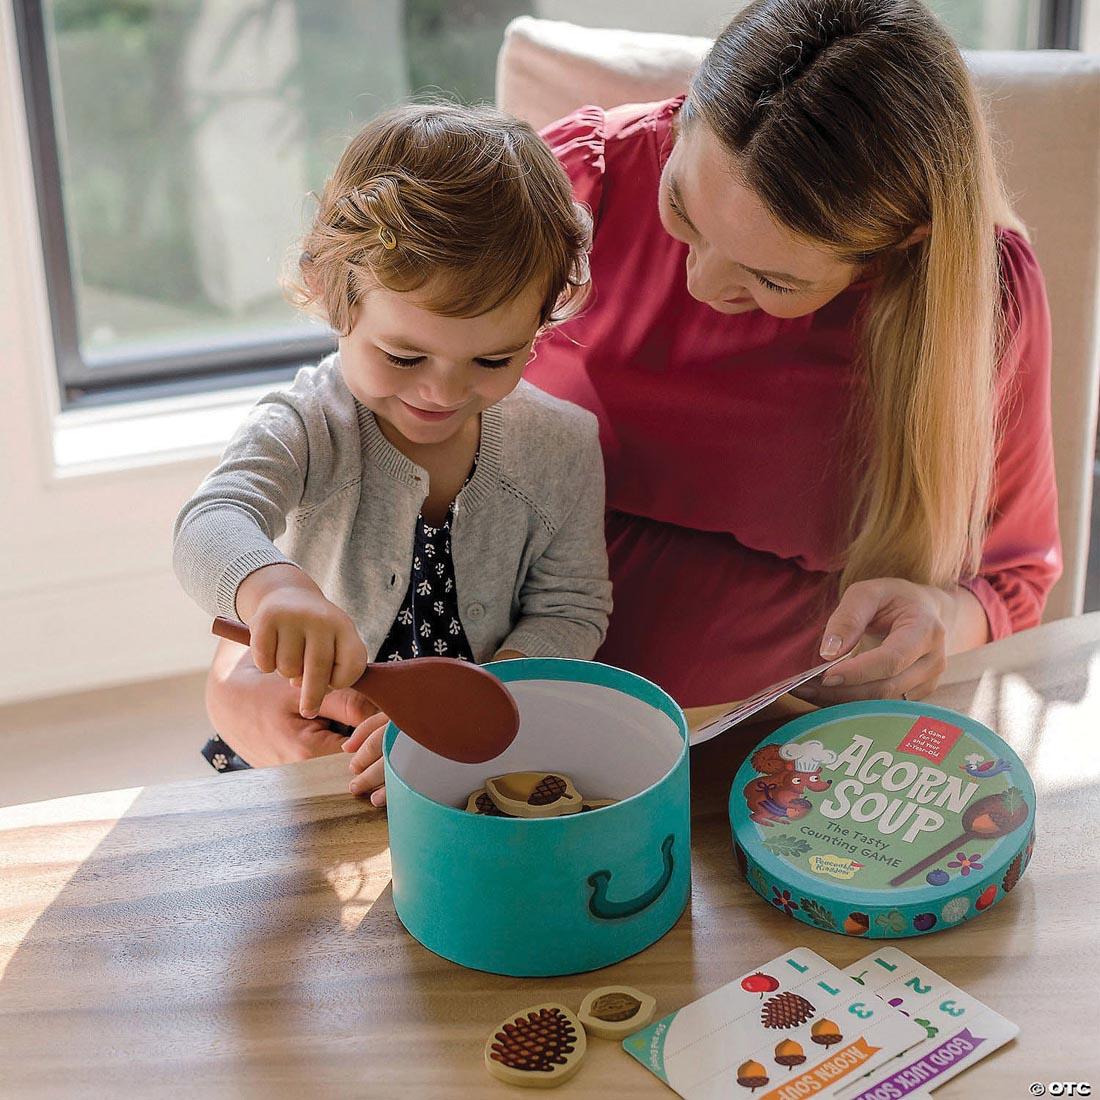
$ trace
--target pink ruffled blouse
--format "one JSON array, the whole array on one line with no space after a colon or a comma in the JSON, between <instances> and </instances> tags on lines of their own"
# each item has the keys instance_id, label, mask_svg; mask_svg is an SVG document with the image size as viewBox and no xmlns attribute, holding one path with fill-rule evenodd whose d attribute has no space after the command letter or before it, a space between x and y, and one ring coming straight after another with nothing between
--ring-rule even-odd
<instances>
[{"instance_id":1,"label":"pink ruffled blouse","mask_svg":"<svg viewBox=\"0 0 1100 1100\"><path fill-rule=\"evenodd\" d=\"M659 174L671 147L670 126L681 100L606 110L588 106L551 125L543 134L594 215L593 296L585 312L541 341L526 376L542 389L586 407L598 416L607 473L607 532L615 605L608 637L597 658L634 671L661 684L686 707L746 697L766 684L816 663L822 629L834 603L842 523L850 508L855 474L842 460L843 436L853 379L854 321L867 285L855 285L809 316L783 320L758 311L724 316L689 297L685 280L686 246L666 234L657 215ZM1050 419L1050 328L1043 278L1027 240L1011 230L1000 235L1005 310L1012 336L1001 367L1000 389L1006 425L996 464L995 508L979 576L966 582L986 611L993 639L1036 624L1061 567Z\"/></svg>"}]
</instances>

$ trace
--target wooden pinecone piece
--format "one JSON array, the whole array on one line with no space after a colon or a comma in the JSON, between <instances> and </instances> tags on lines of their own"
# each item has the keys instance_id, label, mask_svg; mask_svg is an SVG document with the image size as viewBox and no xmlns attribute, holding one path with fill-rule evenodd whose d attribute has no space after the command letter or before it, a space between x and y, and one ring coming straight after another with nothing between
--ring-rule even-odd
<instances>
[{"instance_id":1,"label":"wooden pinecone piece","mask_svg":"<svg viewBox=\"0 0 1100 1100\"><path fill-rule=\"evenodd\" d=\"M490 1057L508 1067L516 1070L536 1072L550 1072L555 1065L565 1065L568 1055L574 1051L577 1037L572 1023L563 1017L558 1009L545 1009L517 1017L495 1034Z\"/></svg>"},{"instance_id":2,"label":"wooden pinecone piece","mask_svg":"<svg viewBox=\"0 0 1100 1100\"><path fill-rule=\"evenodd\" d=\"M1023 853L1017 855L1008 868L1002 883L1002 887L1005 893L1010 892L1015 886L1019 880L1023 869Z\"/></svg>"},{"instance_id":3,"label":"wooden pinecone piece","mask_svg":"<svg viewBox=\"0 0 1100 1100\"><path fill-rule=\"evenodd\" d=\"M790 992L784 992L765 1001L761 1011L762 1024L766 1028L784 1029L796 1027L810 1019L814 1014L813 1005L803 997Z\"/></svg>"},{"instance_id":4,"label":"wooden pinecone piece","mask_svg":"<svg viewBox=\"0 0 1100 1100\"><path fill-rule=\"evenodd\" d=\"M567 786L564 779L555 775L546 775L536 786L527 800L528 804L535 806L547 805L557 801L567 793Z\"/></svg>"}]
</instances>

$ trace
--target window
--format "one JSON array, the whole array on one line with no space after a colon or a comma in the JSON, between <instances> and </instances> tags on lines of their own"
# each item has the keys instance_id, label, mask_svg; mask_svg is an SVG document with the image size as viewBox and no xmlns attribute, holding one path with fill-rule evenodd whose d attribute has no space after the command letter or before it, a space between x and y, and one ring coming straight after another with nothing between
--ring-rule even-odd
<instances>
[{"instance_id":1,"label":"window","mask_svg":"<svg viewBox=\"0 0 1100 1100\"><path fill-rule=\"evenodd\" d=\"M282 299L278 275L311 208L307 192L319 188L348 136L375 112L415 92L432 89L466 100L492 99L495 57L507 22L521 13L594 24L712 33L735 6L728 0L706 0L676 12L657 0L220 0L15 0L60 383L65 404L101 402L285 376L333 347L332 334L305 320ZM1076 44L1080 0L932 0L963 46L998 48Z\"/></svg>"}]
</instances>

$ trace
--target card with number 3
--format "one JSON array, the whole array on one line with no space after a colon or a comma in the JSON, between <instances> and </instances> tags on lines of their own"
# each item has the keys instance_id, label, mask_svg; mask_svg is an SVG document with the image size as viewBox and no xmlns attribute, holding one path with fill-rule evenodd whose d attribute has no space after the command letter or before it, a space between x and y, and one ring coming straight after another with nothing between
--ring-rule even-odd
<instances>
[{"instance_id":1,"label":"card with number 3","mask_svg":"<svg viewBox=\"0 0 1100 1100\"><path fill-rule=\"evenodd\" d=\"M886 1065L845 1084L839 1095L844 1100L905 1100L938 1087L1013 1038L1020 1031L1017 1026L897 948L885 946L844 969L846 974L889 1006L908 1016L925 1031L920 1040Z\"/></svg>"}]
</instances>

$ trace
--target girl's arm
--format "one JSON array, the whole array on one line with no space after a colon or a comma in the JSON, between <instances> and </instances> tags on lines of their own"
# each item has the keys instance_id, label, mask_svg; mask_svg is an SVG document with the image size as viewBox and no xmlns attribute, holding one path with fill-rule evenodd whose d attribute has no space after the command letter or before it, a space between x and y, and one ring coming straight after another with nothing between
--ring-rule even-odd
<instances>
[{"instance_id":1,"label":"girl's arm","mask_svg":"<svg viewBox=\"0 0 1100 1100\"><path fill-rule=\"evenodd\" d=\"M309 459L308 433L291 395L271 394L253 410L228 445L221 461L180 513L175 528L174 566L183 587L209 614L241 619L251 627L251 657L258 672L300 679L299 711L303 718L316 718L329 685L340 689L355 683L368 657L351 618L325 598L319 587L275 546L273 540L285 530L287 515L302 502Z\"/></svg>"},{"instance_id":2,"label":"girl's arm","mask_svg":"<svg viewBox=\"0 0 1100 1100\"><path fill-rule=\"evenodd\" d=\"M287 515L302 502L308 459L307 432L300 416L280 395L272 395L257 404L230 441L219 463L181 510L175 523L173 562L177 577L188 594L209 614L240 618L236 603L237 590L246 576L268 565L291 563L272 541L285 531Z\"/></svg>"},{"instance_id":3,"label":"girl's arm","mask_svg":"<svg viewBox=\"0 0 1100 1100\"><path fill-rule=\"evenodd\" d=\"M572 503L542 555L531 564L520 594L520 617L510 633L499 648L533 657L552 656L592 659L605 636L612 603L604 531L604 469L595 420L585 423L584 437L578 440L578 460L571 470L572 483L563 497Z\"/></svg>"}]
</instances>

